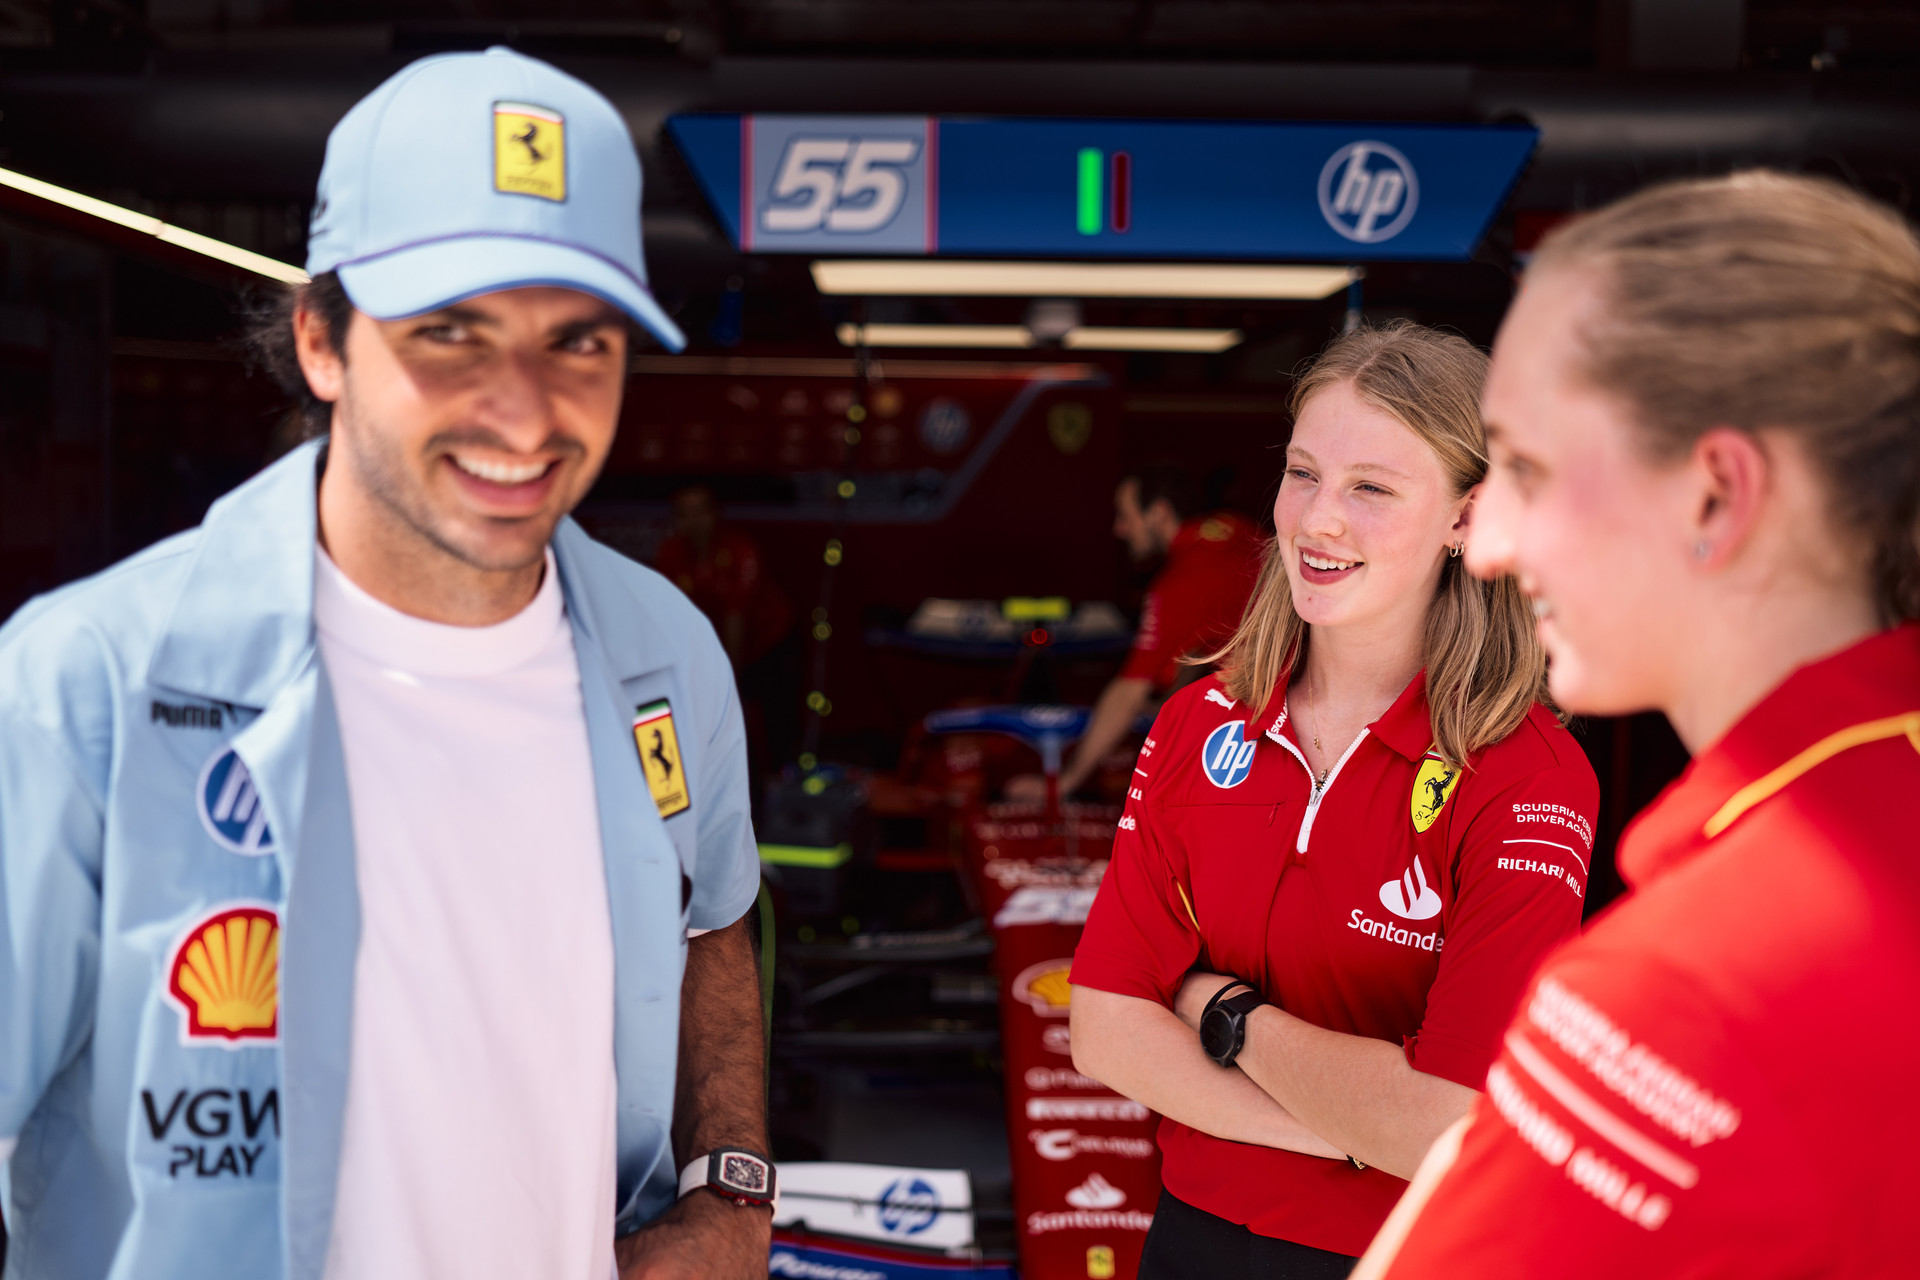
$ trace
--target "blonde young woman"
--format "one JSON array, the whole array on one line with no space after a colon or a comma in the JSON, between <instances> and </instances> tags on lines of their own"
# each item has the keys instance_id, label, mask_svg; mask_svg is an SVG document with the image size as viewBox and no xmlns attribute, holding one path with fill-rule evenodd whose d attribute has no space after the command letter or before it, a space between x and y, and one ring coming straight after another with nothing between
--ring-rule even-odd
<instances>
[{"instance_id":1,"label":"blonde young woman","mask_svg":"<svg viewBox=\"0 0 1920 1280\"><path fill-rule=\"evenodd\" d=\"M1472 1105L1524 981L1544 953L1579 929L1598 787L1585 757L1544 702L1545 662L1525 600L1512 584L1474 581L1458 559L1486 462L1477 404L1487 360L1462 339L1399 322L1337 339L1298 384L1271 549L1243 624L1219 657L1223 673L1188 686L1166 704L1141 754L1113 857L1075 958L1071 1029L1075 1065L1161 1114L1164 1191L1141 1265L1144 1277L1344 1276L1437 1136Z\"/></svg>"},{"instance_id":2,"label":"blonde young woman","mask_svg":"<svg viewBox=\"0 0 1920 1280\"><path fill-rule=\"evenodd\" d=\"M1635 892L1547 963L1518 1011L1470 1126L1443 1139L1367 1264L1370 1276L1769 1277L1913 1275L1920 1115L1914 1084L1920 1029L1920 845L1913 814L1920 773L1920 240L1898 215L1827 182L1763 173L1654 188L1569 225L1543 245L1497 342L1485 402L1495 462L1472 533L1471 568L1517 576L1535 600L1557 699L1571 710L1610 714L1658 708L1695 756L1688 770L1624 835L1619 865Z\"/></svg>"}]
</instances>

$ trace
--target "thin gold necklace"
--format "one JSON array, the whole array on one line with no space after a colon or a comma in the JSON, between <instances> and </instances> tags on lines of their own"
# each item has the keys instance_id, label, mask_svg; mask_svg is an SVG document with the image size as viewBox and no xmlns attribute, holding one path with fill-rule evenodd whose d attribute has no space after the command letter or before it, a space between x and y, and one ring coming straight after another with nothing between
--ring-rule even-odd
<instances>
[{"instance_id":1,"label":"thin gold necklace","mask_svg":"<svg viewBox=\"0 0 1920 1280\"><path fill-rule=\"evenodd\" d=\"M1326 753L1316 729L1309 727L1309 733L1311 737L1317 754L1325 758ZM1331 771L1331 765L1319 771L1316 782L1316 789L1324 786ZM1303 690L1303 704L1311 699L1311 690ZM1313 718L1317 725L1317 713Z\"/></svg>"}]
</instances>

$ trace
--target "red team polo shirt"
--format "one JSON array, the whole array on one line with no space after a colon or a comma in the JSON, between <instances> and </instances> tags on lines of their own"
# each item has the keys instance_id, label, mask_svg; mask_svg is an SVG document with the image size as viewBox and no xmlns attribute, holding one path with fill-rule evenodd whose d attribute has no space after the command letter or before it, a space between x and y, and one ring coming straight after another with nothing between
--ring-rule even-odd
<instances>
[{"instance_id":1,"label":"red team polo shirt","mask_svg":"<svg viewBox=\"0 0 1920 1280\"><path fill-rule=\"evenodd\" d=\"M1318 798L1285 710L1284 688L1255 716L1209 676L1169 698L1141 752L1112 857L1075 956L1072 983L1168 1004L1194 965L1250 980L1277 1006L1318 1026L1402 1044L1413 1067L1478 1090L1527 978L1544 953L1579 930L1598 786L1584 754L1549 712L1537 706L1508 738L1481 752L1463 776L1429 754L1432 737L1422 674L1336 764ZM1178 1198L1265 1235L1348 1254L1361 1253L1407 1183L1377 1169L1215 1138L1167 1118L1160 1127L1164 1186Z\"/></svg>"},{"instance_id":2,"label":"red team polo shirt","mask_svg":"<svg viewBox=\"0 0 1920 1280\"><path fill-rule=\"evenodd\" d=\"M1650 1277L1912 1276L1920 1272L1912 1228L1920 1216L1920 845L1912 810L1920 791L1920 628L1908 625L1798 670L1702 755L1622 839L1619 865L1635 892L1546 963L1509 1031L1459 1155L1416 1221L1389 1273L1396 1280L1463 1276Z\"/></svg>"},{"instance_id":3,"label":"red team polo shirt","mask_svg":"<svg viewBox=\"0 0 1920 1280\"><path fill-rule=\"evenodd\" d=\"M1257 581L1264 544L1255 528L1240 516L1224 512L1186 521L1169 545L1166 561L1148 589L1135 642L1120 672L1122 678L1146 679L1162 689L1178 683L1182 673L1180 658L1217 647L1228 639L1239 622Z\"/></svg>"}]
</instances>

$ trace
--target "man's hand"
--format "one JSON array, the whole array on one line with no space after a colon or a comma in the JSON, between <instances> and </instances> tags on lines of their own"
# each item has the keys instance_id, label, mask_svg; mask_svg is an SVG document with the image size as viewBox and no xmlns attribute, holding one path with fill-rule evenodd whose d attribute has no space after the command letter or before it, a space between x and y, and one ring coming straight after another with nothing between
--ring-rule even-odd
<instances>
[{"instance_id":1,"label":"man's hand","mask_svg":"<svg viewBox=\"0 0 1920 1280\"><path fill-rule=\"evenodd\" d=\"M1086 730L1064 768L1060 780L1060 793L1063 797L1074 793L1094 776L1104 757L1126 739L1136 721L1153 700L1154 684L1146 679L1122 676L1111 681L1096 701Z\"/></svg>"},{"instance_id":2,"label":"man's hand","mask_svg":"<svg viewBox=\"0 0 1920 1280\"><path fill-rule=\"evenodd\" d=\"M620 1280L763 1280L767 1274L772 1215L767 1208L740 1206L710 1191L698 1190L681 1199L673 1208L645 1228L616 1242L616 1258Z\"/></svg>"},{"instance_id":3,"label":"man's hand","mask_svg":"<svg viewBox=\"0 0 1920 1280\"><path fill-rule=\"evenodd\" d=\"M679 1064L672 1132L677 1167L719 1148L740 1147L765 1154L769 1149L765 1105L764 1045L758 972L745 919L690 940L683 986ZM622 1280L675 1280L710 1277L714 1280L763 1280L767 1273L772 1216L768 1209L742 1207L709 1190L696 1190L640 1231L615 1243Z\"/></svg>"},{"instance_id":4,"label":"man's hand","mask_svg":"<svg viewBox=\"0 0 1920 1280\"><path fill-rule=\"evenodd\" d=\"M1047 791L1046 779L1042 775L1034 774L1022 774L1011 778L1007 783L1004 790L1005 799L1009 802L1018 803L1041 804L1045 802Z\"/></svg>"}]
</instances>

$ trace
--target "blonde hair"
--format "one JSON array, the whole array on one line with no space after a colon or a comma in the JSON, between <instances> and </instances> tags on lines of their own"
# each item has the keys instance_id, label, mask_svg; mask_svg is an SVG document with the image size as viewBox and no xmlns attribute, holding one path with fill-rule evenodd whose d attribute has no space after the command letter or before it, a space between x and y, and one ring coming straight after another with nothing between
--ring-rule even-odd
<instances>
[{"instance_id":1,"label":"blonde hair","mask_svg":"<svg viewBox=\"0 0 1920 1280\"><path fill-rule=\"evenodd\" d=\"M1825 474L1835 525L1872 543L1876 601L1886 622L1920 616L1920 551L1916 551L1916 520L1920 515L1920 240L1897 214L1828 180L1758 171L1652 187L1558 229L1542 243L1531 270L1578 269L1594 273L1600 302L1579 335L1584 379L1627 405L1651 457L1683 457L1702 433L1716 426L1791 430Z\"/></svg>"},{"instance_id":2,"label":"blonde hair","mask_svg":"<svg viewBox=\"0 0 1920 1280\"><path fill-rule=\"evenodd\" d=\"M1485 583L1466 573L1462 558L1447 558L1426 617L1422 651L1434 745L1450 760L1459 763L1518 728L1534 702L1546 702L1546 660L1527 601L1511 578ZM1350 385L1363 400L1404 424L1436 453L1455 498L1470 491L1486 474L1488 456L1478 403L1488 358L1464 339L1402 320L1345 334L1327 347L1295 385L1289 407L1296 420L1313 396L1336 385ZM1256 708L1266 704L1282 680L1305 660L1311 630L1294 609L1284 553L1277 537L1269 544L1256 590L1234 635L1210 660L1221 663L1229 695Z\"/></svg>"}]
</instances>

